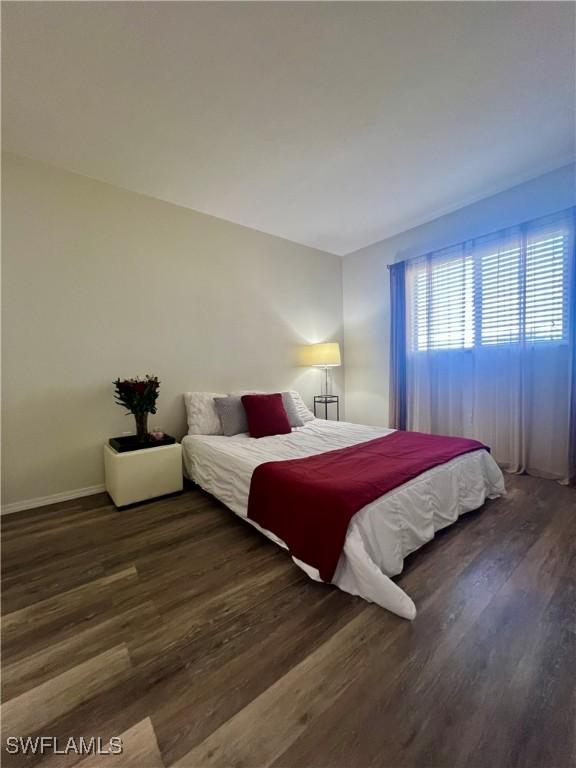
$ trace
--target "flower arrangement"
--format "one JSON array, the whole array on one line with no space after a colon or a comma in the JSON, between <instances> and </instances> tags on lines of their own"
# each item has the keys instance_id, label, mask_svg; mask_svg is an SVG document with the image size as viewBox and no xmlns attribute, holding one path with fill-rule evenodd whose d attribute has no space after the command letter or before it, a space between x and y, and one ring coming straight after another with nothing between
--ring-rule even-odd
<instances>
[{"instance_id":1,"label":"flower arrangement","mask_svg":"<svg viewBox=\"0 0 576 768\"><path fill-rule=\"evenodd\" d=\"M144 379L134 378L114 381L115 391L114 397L116 402L126 408L128 412L135 416L138 440L145 443L148 439L148 429L147 422L149 413L156 414L156 401L158 397L160 382L157 376L146 375Z\"/></svg>"}]
</instances>

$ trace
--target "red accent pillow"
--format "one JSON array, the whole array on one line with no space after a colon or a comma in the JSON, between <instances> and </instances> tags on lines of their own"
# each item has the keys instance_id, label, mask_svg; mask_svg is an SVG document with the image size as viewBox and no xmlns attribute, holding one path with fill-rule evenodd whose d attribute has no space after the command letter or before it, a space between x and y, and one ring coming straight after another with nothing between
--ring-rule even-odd
<instances>
[{"instance_id":1,"label":"red accent pillow","mask_svg":"<svg viewBox=\"0 0 576 768\"><path fill-rule=\"evenodd\" d=\"M261 395L245 395L241 398L246 414L250 436L258 438L280 434L287 434L291 432L291 426L284 405L281 393Z\"/></svg>"}]
</instances>

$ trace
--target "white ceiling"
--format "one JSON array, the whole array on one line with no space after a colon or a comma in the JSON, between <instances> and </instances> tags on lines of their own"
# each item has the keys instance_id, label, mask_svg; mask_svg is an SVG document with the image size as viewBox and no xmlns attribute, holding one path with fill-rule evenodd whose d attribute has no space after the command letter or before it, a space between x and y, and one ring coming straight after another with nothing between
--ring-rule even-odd
<instances>
[{"instance_id":1,"label":"white ceiling","mask_svg":"<svg viewBox=\"0 0 576 768\"><path fill-rule=\"evenodd\" d=\"M3 140L6 149L168 201L342 255L569 162L574 156L575 119L574 4L569 2L239 3L145 2L3 2Z\"/></svg>"}]
</instances>

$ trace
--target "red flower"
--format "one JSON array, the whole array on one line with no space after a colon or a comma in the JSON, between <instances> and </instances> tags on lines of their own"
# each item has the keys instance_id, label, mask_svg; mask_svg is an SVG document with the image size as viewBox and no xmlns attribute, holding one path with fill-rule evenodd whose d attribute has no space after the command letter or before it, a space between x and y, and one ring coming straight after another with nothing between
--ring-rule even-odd
<instances>
[{"instance_id":1,"label":"red flower","mask_svg":"<svg viewBox=\"0 0 576 768\"><path fill-rule=\"evenodd\" d=\"M117 379L114 383L116 389L115 396L116 402L121 405L134 414L149 413L156 413L156 399L157 401L160 382L156 376L147 375L144 379L137 378L121 380Z\"/></svg>"}]
</instances>

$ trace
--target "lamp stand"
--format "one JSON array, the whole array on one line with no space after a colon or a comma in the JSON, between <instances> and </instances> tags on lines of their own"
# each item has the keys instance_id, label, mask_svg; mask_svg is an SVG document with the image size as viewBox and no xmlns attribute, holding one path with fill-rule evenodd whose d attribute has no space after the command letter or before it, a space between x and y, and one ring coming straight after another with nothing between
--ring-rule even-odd
<instances>
[{"instance_id":1,"label":"lamp stand","mask_svg":"<svg viewBox=\"0 0 576 768\"><path fill-rule=\"evenodd\" d=\"M321 387L323 396L328 396L332 393L328 390L331 390L331 380L331 376L329 365L324 367L323 387Z\"/></svg>"}]
</instances>

